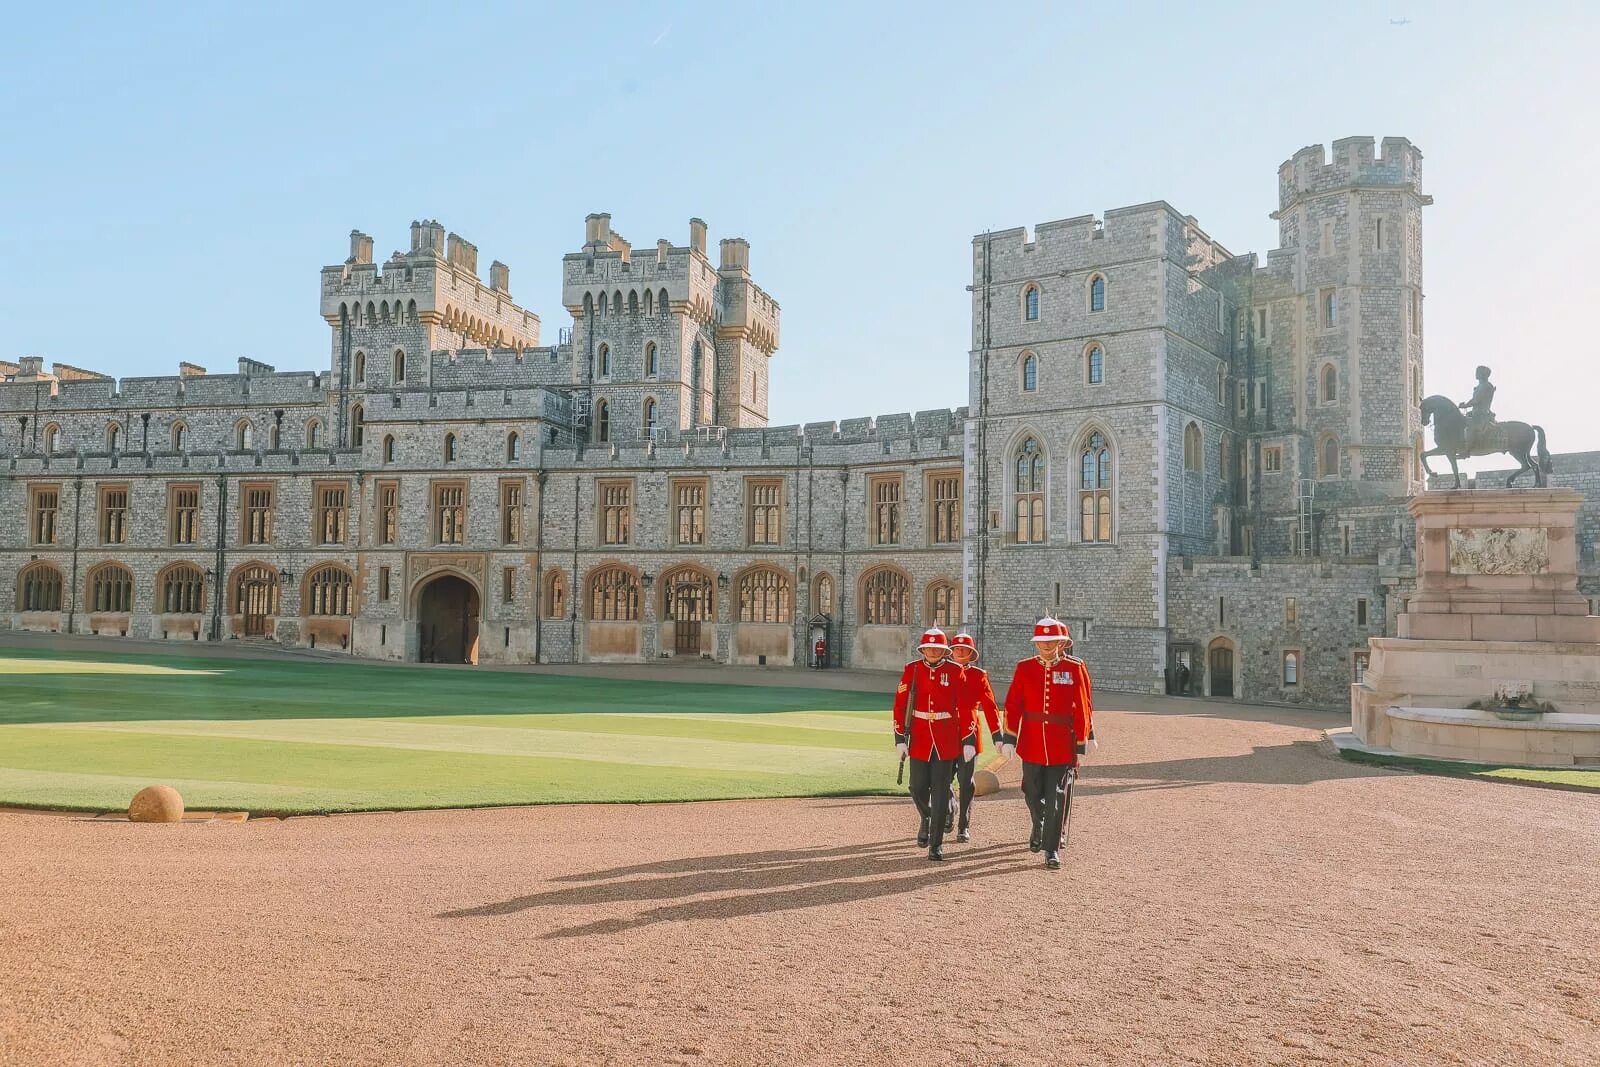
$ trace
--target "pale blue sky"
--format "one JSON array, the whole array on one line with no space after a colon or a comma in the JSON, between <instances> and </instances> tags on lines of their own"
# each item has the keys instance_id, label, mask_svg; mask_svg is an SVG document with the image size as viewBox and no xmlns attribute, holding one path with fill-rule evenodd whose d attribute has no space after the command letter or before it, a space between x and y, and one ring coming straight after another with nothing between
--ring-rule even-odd
<instances>
[{"instance_id":1,"label":"pale blue sky","mask_svg":"<svg viewBox=\"0 0 1600 1067\"><path fill-rule=\"evenodd\" d=\"M159 5L30 5L11 14L0 79L0 194L11 239L0 269L0 359L33 353L122 376L174 372L180 359L227 371L242 354L291 369L326 366L328 333L317 312L317 268L344 260L351 227L374 235L379 259L406 244L412 218L435 217L511 267L515 298L541 315L547 342L569 321L559 303L559 256L581 244L583 215L602 210L634 245L686 241L689 216L752 242L752 272L783 306L783 343L772 368L774 423L964 404L971 235L1161 198L1173 202L1236 253L1274 247L1275 167L1302 145L1350 135L1408 136L1421 148L1432 207L1425 212L1427 389L1466 396L1476 362L1496 367L1501 416L1542 420L1556 451L1600 448L1594 269L1600 4L1394 3L1347 4L847 5L573 5L282 5L270 13Z\"/></svg>"}]
</instances>

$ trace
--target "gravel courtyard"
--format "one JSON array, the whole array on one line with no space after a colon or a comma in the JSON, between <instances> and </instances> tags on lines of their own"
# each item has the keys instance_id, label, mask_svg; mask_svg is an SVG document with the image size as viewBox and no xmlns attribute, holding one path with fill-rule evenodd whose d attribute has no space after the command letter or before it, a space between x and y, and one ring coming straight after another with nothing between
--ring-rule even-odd
<instances>
[{"instance_id":1,"label":"gravel courtyard","mask_svg":"<svg viewBox=\"0 0 1600 1067\"><path fill-rule=\"evenodd\" d=\"M1332 716L1172 701L1137 702L1107 693L1096 719L1103 749L1079 788L1065 870L1051 874L1022 845L1027 823L1015 786L978 803L974 840L931 865L912 844L909 801L865 799L532 808L321 817L228 824L142 826L53 815L0 813L0 1063L247 1063L1131 1064L1592 1064L1600 1060L1600 803L1595 795L1417 775L1337 762L1317 742Z\"/></svg>"}]
</instances>

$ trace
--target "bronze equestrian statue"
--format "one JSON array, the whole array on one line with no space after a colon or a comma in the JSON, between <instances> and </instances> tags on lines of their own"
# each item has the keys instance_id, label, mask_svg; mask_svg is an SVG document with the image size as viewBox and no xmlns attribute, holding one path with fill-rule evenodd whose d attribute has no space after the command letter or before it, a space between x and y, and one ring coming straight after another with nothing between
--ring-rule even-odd
<instances>
[{"instance_id":1,"label":"bronze equestrian statue","mask_svg":"<svg viewBox=\"0 0 1600 1067\"><path fill-rule=\"evenodd\" d=\"M1442 455L1449 459L1457 489L1461 487L1457 460L1506 452L1518 460L1521 467L1506 480L1509 488L1524 472L1533 471L1535 487L1546 488L1552 467L1543 427L1515 421L1499 422L1490 407L1495 391L1489 380L1490 369L1480 365L1476 371L1477 385L1470 399L1458 404L1441 395L1432 395L1421 401L1422 425L1433 427L1435 448L1422 454L1424 470L1433 474L1427 463L1428 457Z\"/></svg>"}]
</instances>

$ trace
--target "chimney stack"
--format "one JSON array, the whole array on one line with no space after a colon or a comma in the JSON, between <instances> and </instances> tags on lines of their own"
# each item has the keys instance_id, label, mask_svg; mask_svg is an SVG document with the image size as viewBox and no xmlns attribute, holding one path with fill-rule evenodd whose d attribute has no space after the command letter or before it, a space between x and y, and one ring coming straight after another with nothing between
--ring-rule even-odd
<instances>
[{"instance_id":1,"label":"chimney stack","mask_svg":"<svg viewBox=\"0 0 1600 1067\"><path fill-rule=\"evenodd\" d=\"M509 295L509 266L497 260L492 262L490 270L490 284L492 290Z\"/></svg>"},{"instance_id":2,"label":"chimney stack","mask_svg":"<svg viewBox=\"0 0 1600 1067\"><path fill-rule=\"evenodd\" d=\"M689 225L690 233L690 246L692 250L705 254L706 250L707 228L706 223L698 218L691 218Z\"/></svg>"},{"instance_id":3,"label":"chimney stack","mask_svg":"<svg viewBox=\"0 0 1600 1067\"><path fill-rule=\"evenodd\" d=\"M350 264L365 264L373 262L373 239L357 230L352 230L350 234L350 255L346 262Z\"/></svg>"},{"instance_id":4,"label":"chimney stack","mask_svg":"<svg viewBox=\"0 0 1600 1067\"><path fill-rule=\"evenodd\" d=\"M720 241L720 271L742 271L748 273L749 259L749 242L742 238L727 238Z\"/></svg>"}]
</instances>

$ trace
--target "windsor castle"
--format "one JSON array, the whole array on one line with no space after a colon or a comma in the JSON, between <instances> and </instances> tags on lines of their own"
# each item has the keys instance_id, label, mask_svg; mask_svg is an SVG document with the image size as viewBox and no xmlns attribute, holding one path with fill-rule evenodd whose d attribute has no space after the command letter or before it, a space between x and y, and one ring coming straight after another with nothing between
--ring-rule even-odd
<instances>
[{"instance_id":1,"label":"windsor castle","mask_svg":"<svg viewBox=\"0 0 1600 1067\"><path fill-rule=\"evenodd\" d=\"M1406 497L1422 491L1424 316L1422 154L1404 138L1353 138L1300 150L1278 169L1278 249L1236 255L1165 201L982 235L973 239L968 397L961 408L768 426L769 364L780 346L780 306L753 280L748 242L724 238L712 259L704 222L691 219L686 242L635 249L602 214L588 216L582 246L563 258L564 328L546 345L539 316L513 299L505 263L480 271L477 247L433 221L412 222L408 249L376 262L372 237L352 232L348 259L320 271L320 309L331 339L326 368L289 372L246 358L229 374L183 362L177 375L120 379L32 355L0 368L0 628L186 641L266 641L376 659L480 663L700 660L774 667L824 665L888 669L906 660L923 626L970 627L996 664L1021 653L1038 614L1066 619L1102 688L1336 706L1364 669L1366 638L1388 634L1415 572ZM1587 490L1581 525L1584 591L1600 598L1600 456L1556 456L1554 482Z\"/></svg>"}]
</instances>

